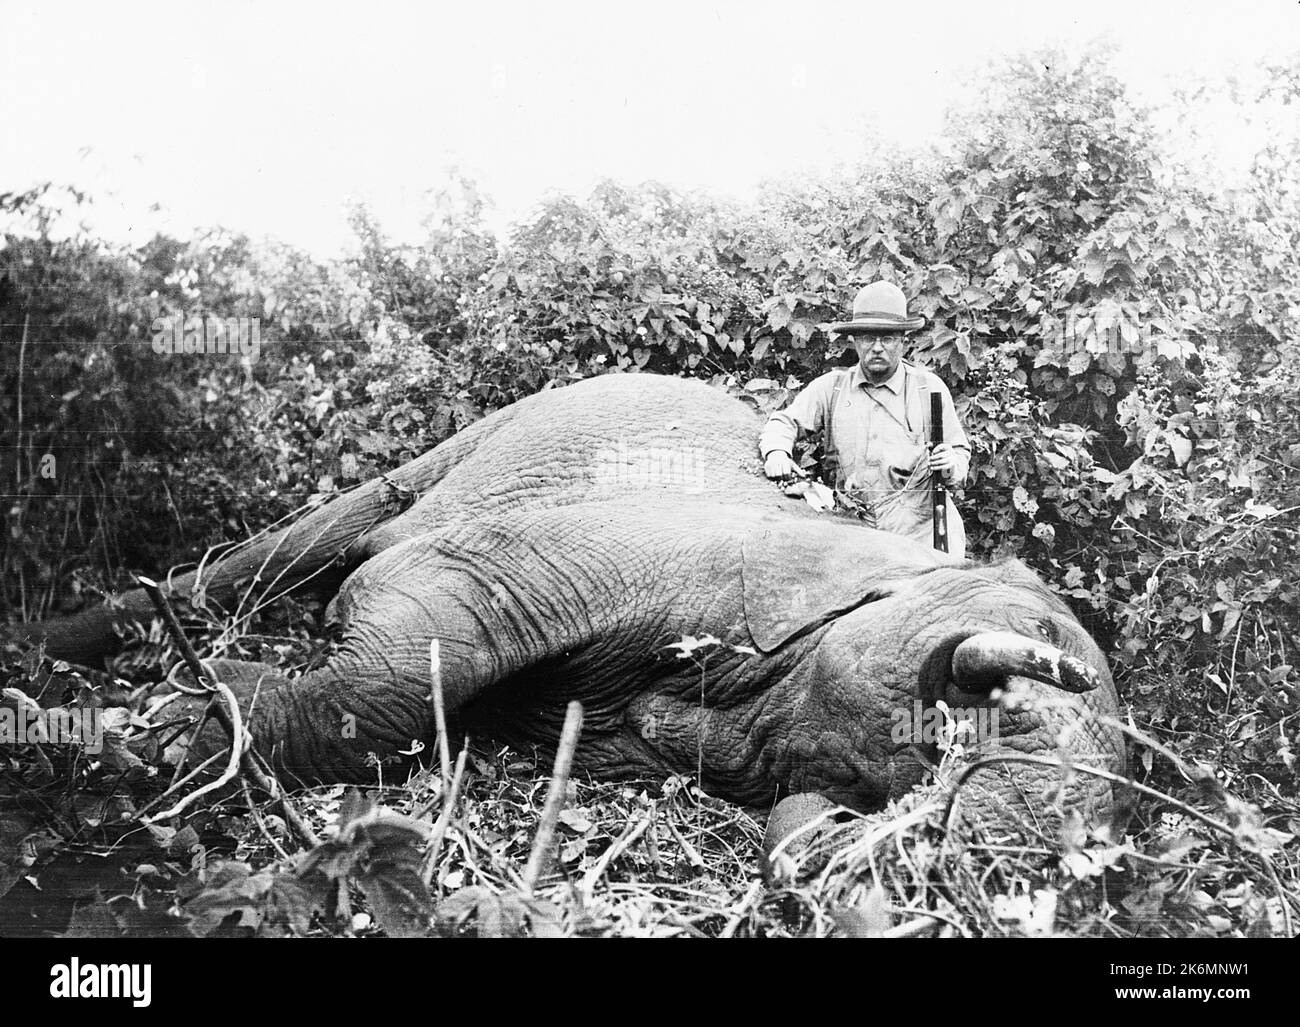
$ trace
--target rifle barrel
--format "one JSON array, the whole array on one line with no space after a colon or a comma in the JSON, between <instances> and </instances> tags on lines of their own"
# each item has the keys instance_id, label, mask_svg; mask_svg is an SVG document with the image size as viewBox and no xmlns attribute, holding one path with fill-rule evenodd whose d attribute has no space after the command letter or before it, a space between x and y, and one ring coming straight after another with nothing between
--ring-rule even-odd
<instances>
[{"instance_id":1,"label":"rifle barrel","mask_svg":"<svg viewBox=\"0 0 1300 1027\"><path fill-rule=\"evenodd\" d=\"M943 552L948 552L947 508L947 490L941 476L931 473L931 495L933 538L934 548ZM931 442L933 447L943 442L943 415L942 396L937 392L931 392L930 397Z\"/></svg>"}]
</instances>

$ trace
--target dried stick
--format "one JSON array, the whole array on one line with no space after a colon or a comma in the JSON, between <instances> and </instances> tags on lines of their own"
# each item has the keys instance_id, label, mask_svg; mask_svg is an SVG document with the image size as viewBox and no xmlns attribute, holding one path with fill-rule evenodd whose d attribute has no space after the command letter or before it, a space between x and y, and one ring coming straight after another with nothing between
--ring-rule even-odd
<instances>
[{"instance_id":1,"label":"dried stick","mask_svg":"<svg viewBox=\"0 0 1300 1027\"><path fill-rule=\"evenodd\" d=\"M427 887L431 884L445 833L458 798L469 748L469 739L467 735L458 757L450 788L443 793L443 804L429 840L423 871L423 881Z\"/></svg>"},{"instance_id":2,"label":"dried stick","mask_svg":"<svg viewBox=\"0 0 1300 1027\"><path fill-rule=\"evenodd\" d=\"M889 928L882 932L881 936L887 938L910 937L936 929L935 918L931 918L927 913L917 918Z\"/></svg>"},{"instance_id":3,"label":"dried stick","mask_svg":"<svg viewBox=\"0 0 1300 1027\"><path fill-rule=\"evenodd\" d=\"M658 848L657 827L657 814L658 808L656 800L650 800L650 808L649 813L651 820L646 837L646 848L656 875L663 875L663 865Z\"/></svg>"},{"instance_id":4,"label":"dried stick","mask_svg":"<svg viewBox=\"0 0 1300 1027\"><path fill-rule=\"evenodd\" d=\"M306 845L314 847L320 843L319 838L298 812L263 757L251 746L240 754L242 769L256 786L275 800L288 824ZM149 578L137 577L173 636L187 665L199 684L212 680L185 635L177 617L156 582ZM212 705L210 708L230 738L234 749L239 749L239 736L223 705Z\"/></svg>"},{"instance_id":5,"label":"dried stick","mask_svg":"<svg viewBox=\"0 0 1300 1027\"><path fill-rule=\"evenodd\" d=\"M244 728L236 697L229 687L219 682L215 682L215 687L228 706L231 723L232 742L230 746L230 757L225 771L215 780L195 790L171 808L142 821L145 825L177 816L202 796L223 787L238 775L243 752L251 740Z\"/></svg>"},{"instance_id":6,"label":"dried stick","mask_svg":"<svg viewBox=\"0 0 1300 1027\"><path fill-rule=\"evenodd\" d=\"M15 459L16 493L21 493L23 484L22 452L23 438L23 389L25 354L27 346L30 321L30 311L25 316L19 350L16 401L16 434ZM24 599L23 614L26 619L26 608ZM20 595L26 595L24 590Z\"/></svg>"},{"instance_id":7,"label":"dried stick","mask_svg":"<svg viewBox=\"0 0 1300 1027\"><path fill-rule=\"evenodd\" d=\"M651 816L647 813L635 826L629 825L615 842L605 850L591 869L584 877L582 885L582 892L585 902L589 904L593 889L614 859L633 844L651 825Z\"/></svg>"},{"instance_id":8,"label":"dried stick","mask_svg":"<svg viewBox=\"0 0 1300 1027\"><path fill-rule=\"evenodd\" d=\"M552 776L540 823L522 879L525 894L531 894L547 862L558 816L565 803L568 780L573 758L583 721L583 709L580 702L574 701L569 703L554 763Z\"/></svg>"},{"instance_id":9,"label":"dried stick","mask_svg":"<svg viewBox=\"0 0 1300 1027\"><path fill-rule=\"evenodd\" d=\"M246 778L241 778L241 784L244 796L253 817L255 823L261 833L282 860L289 860L289 855L270 832L261 813L258 809L252 795Z\"/></svg>"},{"instance_id":10,"label":"dried stick","mask_svg":"<svg viewBox=\"0 0 1300 1027\"><path fill-rule=\"evenodd\" d=\"M705 866L705 861L694 846L690 844L676 826L674 813L676 808L676 794L675 792L666 809L666 820L669 830L682 849L692 867L701 868Z\"/></svg>"},{"instance_id":11,"label":"dried stick","mask_svg":"<svg viewBox=\"0 0 1300 1027\"><path fill-rule=\"evenodd\" d=\"M149 810L159 805L168 797L197 777L224 756L225 751L216 753L204 761L181 779L151 800L136 813L137 817L142 819Z\"/></svg>"},{"instance_id":12,"label":"dried stick","mask_svg":"<svg viewBox=\"0 0 1300 1027\"><path fill-rule=\"evenodd\" d=\"M283 533L262 563L250 583L248 589L238 602L233 617L232 627L241 620L250 620L258 612L275 600L265 598L296 563L311 551L324 534L338 523L344 515L341 511L339 516L325 525L299 553L276 575L263 591L251 610L246 613L240 614L245 602L252 594L252 590L260 581L260 574L289 535L287 531ZM333 560L318 568L294 587L299 587L327 569Z\"/></svg>"},{"instance_id":13,"label":"dried stick","mask_svg":"<svg viewBox=\"0 0 1300 1027\"><path fill-rule=\"evenodd\" d=\"M197 738L203 730L211 716L210 706L205 706L197 721L179 731L168 741L168 745L183 733L192 728L191 738ZM174 789L177 782L182 776L189 754L188 747L178 760L167 791ZM160 751L165 754L166 746L161 744Z\"/></svg>"},{"instance_id":14,"label":"dried stick","mask_svg":"<svg viewBox=\"0 0 1300 1027\"><path fill-rule=\"evenodd\" d=\"M439 639L433 638L430 643L430 659L431 693L434 706L435 718L439 747L443 794L446 795L451 782L449 747L447 735L444 697L442 685Z\"/></svg>"},{"instance_id":15,"label":"dried stick","mask_svg":"<svg viewBox=\"0 0 1300 1027\"><path fill-rule=\"evenodd\" d=\"M1259 858L1276 891L1283 919L1283 937L1295 937L1290 908L1290 903L1295 901L1289 891L1284 888L1271 859L1265 854L1261 852Z\"/></svg>"},{"instance_id":16,"label":"dried stick","mask_svg":"<svg viewBox=\"0 0 1300 1027\"><path fill-rule=\"evenodd\" d=\"M191 688L172 681L172 687L189 695L211 695L215 692L213 676L205 669L187 637L171 605L155 581L143 576L137 576L136 580L146 592L177 645L183 660L192 673L197 687ZM225 721L219 713L218 717L225 726Z\"/></svg>"},{"instance_id":17,"label":"dried stick","mask_svg":"<svg viewBox=\"0 0 1300 1027\"><path fill-rule=\"evenodd\" d=\"M718 937L725 938L732 937L752 905L761 894L763 889L763 884L761 880L755 880L751 884L745 895L736 906L731 907L735 910Z\"/></svg>"}]
</instances>

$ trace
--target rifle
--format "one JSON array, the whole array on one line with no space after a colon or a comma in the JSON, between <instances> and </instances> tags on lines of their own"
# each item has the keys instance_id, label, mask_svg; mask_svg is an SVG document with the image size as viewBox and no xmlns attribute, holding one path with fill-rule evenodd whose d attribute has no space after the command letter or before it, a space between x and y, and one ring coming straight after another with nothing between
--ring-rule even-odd
<instances>
[{"instance_id":1,"label":"rifle","mask_svg":"<svg viewBox=\"0 0 1300 1027\"><path fill-rule=\"evenodd\" d=\"M931 501L934 548L943 552L948 552L947 508L947 490L941 475L931 473ZM931 433L931 448L943 442L943 419L942 396L937 392L930 392Z\"/></svg>"}]
</instances>

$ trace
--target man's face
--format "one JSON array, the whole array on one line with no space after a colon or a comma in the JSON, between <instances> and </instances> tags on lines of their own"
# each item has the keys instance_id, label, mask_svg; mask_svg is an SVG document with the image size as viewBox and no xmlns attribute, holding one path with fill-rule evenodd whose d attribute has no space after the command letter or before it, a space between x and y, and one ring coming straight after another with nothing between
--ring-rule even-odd
<instances>
[{"instance_id":1,"label":"man's face","mask_svg":"<svg viewBox=\"0 0 1300 1027\"><path fill-rule=\"evenodd\" d=\"M894 374L901 360L905 337L903 333L862 333L854 336L854 344L862 370L865 376L876 382L884 381Z\"/></svg>"}]
</instances>

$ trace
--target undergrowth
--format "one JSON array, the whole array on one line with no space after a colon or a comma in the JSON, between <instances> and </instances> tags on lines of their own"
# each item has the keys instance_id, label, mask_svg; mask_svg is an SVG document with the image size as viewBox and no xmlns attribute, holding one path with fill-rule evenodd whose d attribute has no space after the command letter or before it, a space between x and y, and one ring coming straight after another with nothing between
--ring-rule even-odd
<instances>
[{"instance_id":1,"label":"undergrowth","mask_svg":"<svg viewBox=\"0 0 1300 1027\"><path fill-rule=\"evenodd\" d=\"M105 730L100 753L78 745L35 742L6 749L0 780L0 934L86 936L738 936L1292 936L1300 923L1300 814L1295 798L1228 759L1211 766L1189 753L1243 754L1228 738L1233 718L1214 718L1172 750L1131 727L1134 780L1141 789L1125 831L1089 831L1068 815L1052 827L1001 838L979 829L944 830L955 764L947 758L933 782L877 813L829 818L772 860L766 876L760 853L766 810L745 809L701 793L688 776L628 784L569 779L544 870L530 889L525 873L552 780L549 759L472 740L458 789L436 764L407 771L381 766L380 785L362 790L339 785L298 791L291 800L319 842L304 846L270 800L242 786L207 798L177 817L154 823L181 748L171 744L188 725L151 711L172 647L156 634L135 644L158 662L149 680L131 690L107 678L95 681L65 664L11 651L3 662L4 704L100 710ZM310 644L287 633L242 639L238 650L300 664L312 658ZM440 837L438 821L450 797L452 804Z\"/></svg>"}]
</instances>

